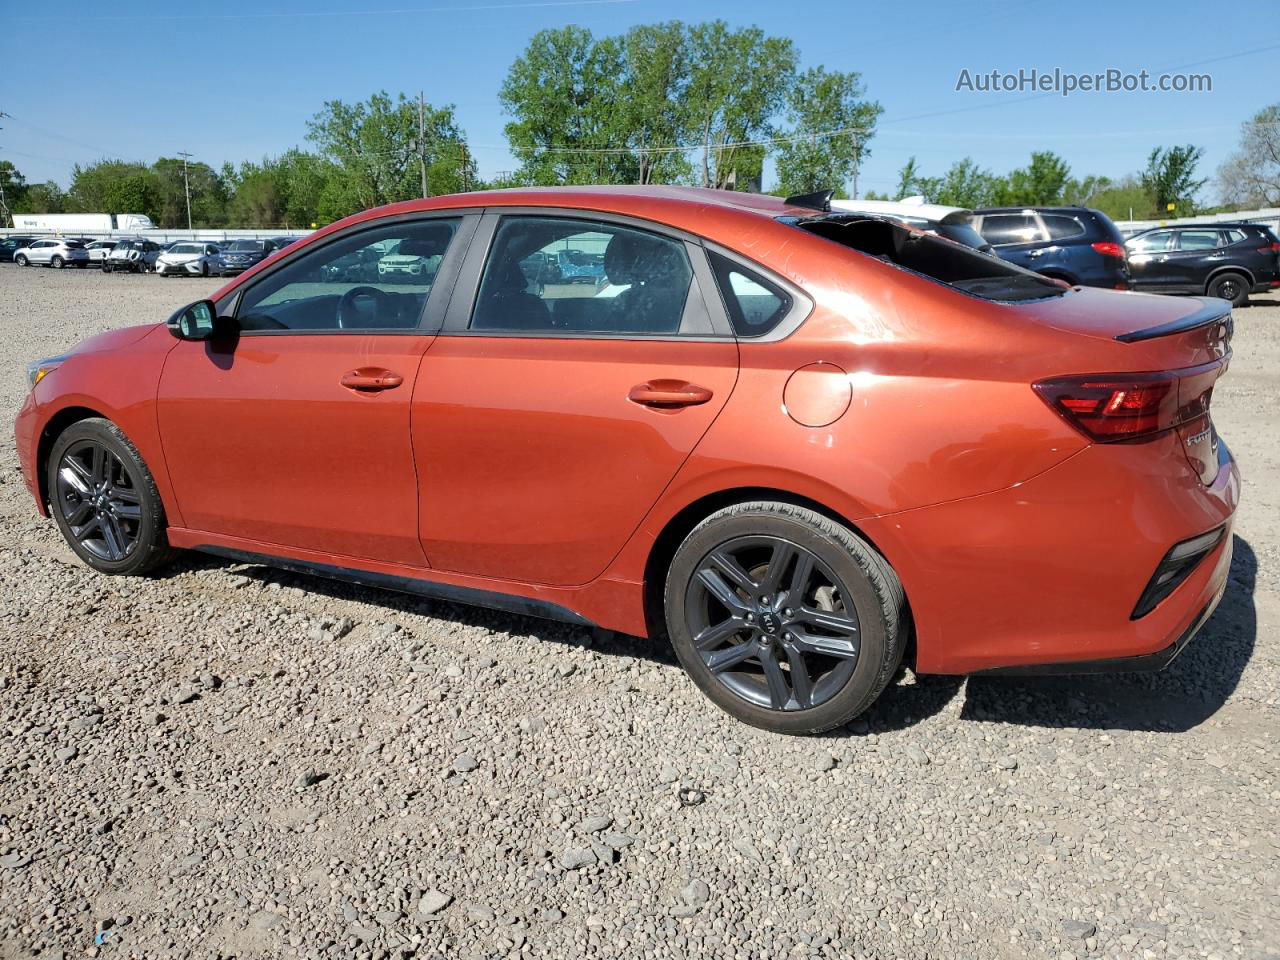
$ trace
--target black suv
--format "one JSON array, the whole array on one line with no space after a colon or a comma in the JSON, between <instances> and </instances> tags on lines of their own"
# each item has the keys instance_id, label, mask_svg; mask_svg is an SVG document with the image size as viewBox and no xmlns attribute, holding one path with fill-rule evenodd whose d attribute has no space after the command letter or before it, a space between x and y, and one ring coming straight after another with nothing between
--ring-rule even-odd
<instances>
[{"instance_id":1,"label":"black suv","mask_svg":"<svg viewBox=\"0 0 1280 960\"><path fill-rule=\"evenodd\" d=\"M1156 293L1206 295L1228 300L1238 306L1246 305L1250 294L1280 289L1280 239L1266 226L1244 221L1154 228L1131 236L1126 243L1134 288Z\"/></svg>"},{"instance_id":2,"label":"black suv","mask_svg":"<svg viewBox=\"0 0 1280 960\"><path fill-rule=\"evenodd\" d=\"M13 262L15 251L29 245L36 238L27 236L5 236L0 238L0 262Z\"/></svg>"},{"instance_id":3,"label":"black suv","mask_svg":"<svg viewBox=\"0 0 1280 960\"><path fill-rule=\"evenodd\" d=\"M1124 290L1129 288L1130 274L1122 235L1107 215L1096 209L1073 207L990 208L974 211L973 225L1000 257L1023 267L1071 284Z\"/></svg>"}]
</instances>

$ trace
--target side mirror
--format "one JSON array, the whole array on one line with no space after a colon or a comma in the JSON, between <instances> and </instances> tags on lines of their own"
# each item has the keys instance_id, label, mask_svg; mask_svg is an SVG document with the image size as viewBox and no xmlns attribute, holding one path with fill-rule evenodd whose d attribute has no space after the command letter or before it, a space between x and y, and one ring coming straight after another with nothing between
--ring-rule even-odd
<instances>
[{"instance_id":1,"label":"side mirror","mask_svg":"<svg viewBox=\"0 0 1280 960\"><path fill-rule=\"evenodd\" d=\"M215 305L210 300L201 300L179 309L167 320L167 327L174 337L181 340L200 341L224 338L233 332L235 325L233 319L217 316Z\"/></svg>"}]
</instances>

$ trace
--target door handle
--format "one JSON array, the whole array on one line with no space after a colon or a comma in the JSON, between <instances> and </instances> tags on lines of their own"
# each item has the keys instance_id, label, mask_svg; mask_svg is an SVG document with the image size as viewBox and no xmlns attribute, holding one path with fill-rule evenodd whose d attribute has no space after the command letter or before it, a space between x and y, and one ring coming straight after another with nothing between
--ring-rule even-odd
<instances>
[{"instance_id":1,"label":"door handle","mask_svg":"<svg viewBox=\"0 0 1280 960\"><path fill-rule=\"evenodd\" d=\"M658 408L682 407L702 404L708 402L713 396L712 391L704 387L677 380L665 379L657 379L633 386L628 394L628 400L638 404Z\"/></svg>"},{"instance_id":2,"label":"door handle","mask_svg":"<svg viewBox=\"0 0 1280 960\"><path fill-rule=\"evenodd\" d=\"M403 376L386 369L370 367L363 367L345 373L339 381L342 386L358 391L378 391L396 388L403 383Z\"/></svg>"}]
</instances>

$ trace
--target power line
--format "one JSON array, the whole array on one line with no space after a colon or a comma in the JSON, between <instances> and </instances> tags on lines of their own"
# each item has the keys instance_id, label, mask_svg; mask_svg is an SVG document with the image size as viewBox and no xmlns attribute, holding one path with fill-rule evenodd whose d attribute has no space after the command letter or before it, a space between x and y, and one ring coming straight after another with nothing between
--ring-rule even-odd
<instances>
[{"instance_id":1,"label":"power line","mask_svg":"<svg viewBox=\"0 0 1280 960\"><path fill-rule=\"evenodd\" d=\"M446 6L380 9L314 10L287 12L205 13L195 11L180 15L106 16L49 18L45 17L17 17L12 20L60 24L90 21L164 21L281 19L400 16L446 13L459 13L566 7L618 5L639 2L639 0L536 0L532 2L489 3L470 6Z\"/></svg>"}]
</instances>

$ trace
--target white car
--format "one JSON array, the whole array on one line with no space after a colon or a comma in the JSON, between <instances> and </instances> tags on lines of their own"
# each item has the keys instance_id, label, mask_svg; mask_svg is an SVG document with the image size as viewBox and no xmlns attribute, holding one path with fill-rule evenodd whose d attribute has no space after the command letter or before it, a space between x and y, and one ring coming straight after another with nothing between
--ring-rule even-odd
<instances>
[{"instance_id":1,"label":"white car","mask_svg":"<svg viewBox=\"0 0 1280 960\"><path fill-rule=\"evenodd\" d=\"M942 205L926 203L922 196L912 196L899 201L843 200L832 199L830 203L831 211L839 213L861 213L889 217L910 226L974 248L986 253L993 253L992 246L972 227L973 210Z\"/></svg>"},{"instance_id":2,"label":"white car","mask_svg":"<svg viewBox=\"0 0 1280 960\"><path fill-rule=\"evenodd\" d=\"M219 269L218 258L220 252L218 247L212 243L193 241L175 243L167 250L159 255L155 264L155 273L164 276L208 276Z\"/></svg>"},{"instance_id":3,"label":"white car","mask_svg":"<svg viewBox=\"0 0 1280 960\"><path fill-rule=\"evenodd\" d=\"M85 248L89 255L91 266L101 267L108 254L116 245L117 241L113 240L97 240L87 244Z\"/></svg>"},{"instance_id":4,"label":"white car","mask_svg":"<svg viewBox=\"0 0 1280 960\"><path fill-rule=\"evenodd\" d=\"M13 259L18 266L39 265L49 266L58 269L71 265L81 267L87 266L90 261L89 255L81 241L57 238L34 240L29 246L16 250Z\"/></svg>"}]
</instances>

